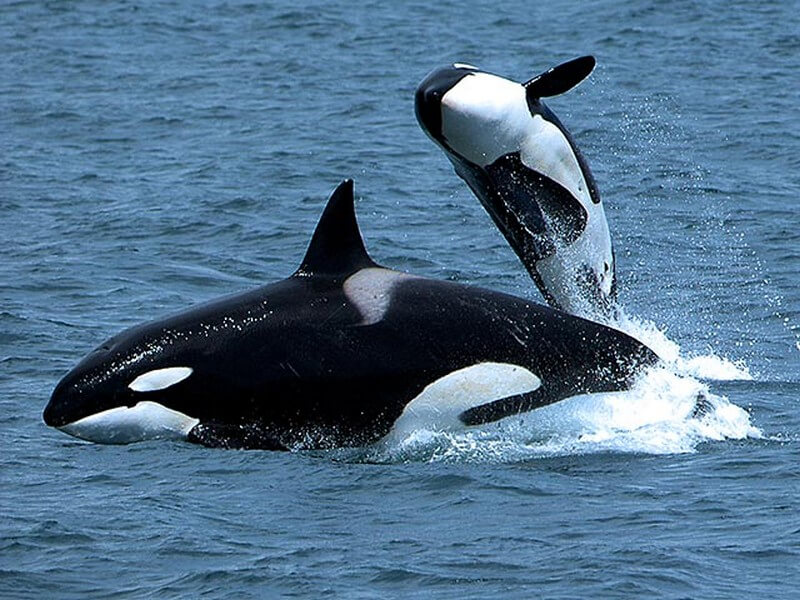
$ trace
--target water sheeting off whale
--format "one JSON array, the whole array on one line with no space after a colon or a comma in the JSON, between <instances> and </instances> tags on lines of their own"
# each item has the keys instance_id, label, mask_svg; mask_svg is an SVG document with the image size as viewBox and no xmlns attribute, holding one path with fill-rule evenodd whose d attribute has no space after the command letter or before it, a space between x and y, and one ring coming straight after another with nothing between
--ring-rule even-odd
<instances>
[{"instance_id":1,"label":"water sheeting off whale","mask_svg":"<svg viewBox=\"0 0 800 600\"><path fill-rule=\"evenodd\" d=\"M378 266L367 254L355 219L352 180L343 182L331 196L299 269L290 278L129 329L111 338L87 356L57 385L44 412L45 423L72 435L95 442L124 443L153 438L179 438L211 446L276 449L319 448L370 444L389 434L397 422L420 412L439 419L442 427L465 427L491 422L578 395L628 389L644 367L658 360L646 346L620 331L513 296L476 287L412 276Z\"/></svg>"},{"instance_id":2,"label":"water sheeting off whale","mask_svg":"<svg viewBox=\"0 0 800 600\"><path fill-rule=\"evenodd\" d=\"M419 84L415 98L415 110L420 125L443 150L454 166L456 172L472 189L525 266L549 304L574 314L607 320L614 315L616 299L615 260L608 227L597 186L586 162L568 131L541 99L564 93L588 76L595 65L594 57L586 56L559 65L522 84L459 63L434 70Z\"/></svg>"}]
</instances>

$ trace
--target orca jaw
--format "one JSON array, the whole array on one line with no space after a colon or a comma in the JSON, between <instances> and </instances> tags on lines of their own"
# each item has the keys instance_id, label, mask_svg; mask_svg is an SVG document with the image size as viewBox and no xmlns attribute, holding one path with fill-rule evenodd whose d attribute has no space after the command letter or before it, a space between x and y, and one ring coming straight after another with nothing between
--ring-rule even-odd
<instances>
[{"instance_id":1,"label":"orca jaw","mask_svg":"<svg viewBox=\"0 0 800 600\"><path fill-rule=\"evenodd\" d=\"M191 378L194 369L184 366L156 368L146 359L138 362L129 358L128 353L110 349L114 344L109 342L94 351L60 381L54 390L43 414L45 424L77 438L98 443L121 444L152 439L185 439L191 429L199 423L199 419L178 408L177 404L186 405L186 401L178 402L192 388L185 381Z\"/></svg>"},{"instance_id":2,"label":"orca jaw","mask_svg":"<svg viewBox=\"0 0 800 600\"><path fill-rule=\"evenodd\" d=\"M71 383L69 374L57 387L43 413L44 423L74 437L97 443L112 444L123 444L154 439L185 439L193 427L200 423L198 419L172 407L166 395L155 392L136 392L132 390L109 390L107 385L96 391Z\"/></svg>"},{"instance_id":3,"label":"orca jaw","mask_svg":"<svg viewBox=\"0 0 800 600\"><path fill-rule=\"evenodd\" d=\"M58 429L72 436L88 441L105 444L125 444L148 440L167 439L182 440L187 438L192 429L198 425L200 421L178 411L172 410L154 401L142 401L131 407L120 406L96 413L61 426Z\"/></svg>"},{"instance_id":4,"label":"orca jaw","mask_svg":"<svg viewBox=\"0 0 800 600\"><path fill-rule=\"evenodd\" d=\"M442 100L445 94L464 78L476 69L463 65L452 65L437 69L428 74L419 85L415 94L415 113L418 121L424 132L445 149L451 152L444 137L442 126Z\"/></svg>"}]
</instances>

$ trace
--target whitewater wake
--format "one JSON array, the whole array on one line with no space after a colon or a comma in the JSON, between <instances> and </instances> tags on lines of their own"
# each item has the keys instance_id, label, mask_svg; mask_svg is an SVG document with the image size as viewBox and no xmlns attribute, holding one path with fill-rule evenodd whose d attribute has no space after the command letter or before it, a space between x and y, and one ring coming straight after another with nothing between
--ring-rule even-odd
<instances>
[{"instance_id":1,"label":"whitewater wake","mask_svg":"<svg viewBox=\"0 0 800 600\"><path fill-rule=\"evenodd\" d=\"M762 432L753 425L747 411L731 402L725 397L711 392L707 380L751 380L752 376L745 365L713 354L685 356L678 345L654 324L622 314L615 326L647 344L662 358L663 364L644 373L630 390L623 392L586 395L572 398L488 425L458 430L437 430L431 423L419 422L401 430L396 430L380 443L369 449L363 459L376 462L438 461L515 462L548 457L606 452L657 454L693 453L700 444L713 441L762 437Z\"/></svg>"}]
</instances>

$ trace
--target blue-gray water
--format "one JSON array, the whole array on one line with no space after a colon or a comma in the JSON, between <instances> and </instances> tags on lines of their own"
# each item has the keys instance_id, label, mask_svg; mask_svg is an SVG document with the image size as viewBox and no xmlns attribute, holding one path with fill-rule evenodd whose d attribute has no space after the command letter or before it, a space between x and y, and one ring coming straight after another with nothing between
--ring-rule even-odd
<instances>
[{"instance_id":1,"label":"blue-gray water","mask_svg":"<svg viewBox=\"0 0 800 600\"><path fill-rule=\"evenodd\" d=\"M797 80L800 69L800 29L797 2L615 2L573 3L364 3L124 2L2 2L0 18L0 597L332 597L796 598L800 584L800 209L800 121ZM596 173L616 245L622 296L631 328L671 358L675 374L663 373L631 397L608 405L563 409L543 428L535 415L513 429L445 436L420 431L392 447L327 453L226 452L166 441L116 447L85 444L43 426L40 414L56 381L90 349L122 328L215 296L285 277L295 269L328 193L344 177L355 177L360 223L372 255L388 266L537 297L533 284L479 205L414 121L412 98L417 81L439 64L461 60L521 81L571 56L595 53L600 65L588 83L549 104L574 133ZM705 385L717 408L703 422L676 416L677 406Z\"/></svg>"}]
</instances>

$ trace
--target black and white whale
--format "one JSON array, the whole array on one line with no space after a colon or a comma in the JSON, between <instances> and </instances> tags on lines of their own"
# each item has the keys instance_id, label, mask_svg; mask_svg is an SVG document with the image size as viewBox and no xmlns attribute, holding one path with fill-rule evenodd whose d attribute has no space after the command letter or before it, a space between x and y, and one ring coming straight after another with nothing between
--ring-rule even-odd
<instances>
[{"instance_id":1,"label":"black and white whale","mask_svg":"<svg viewBox=\"0 0 800 600\"><path fill-rule=\"evenodd\" d=\"M379 266L367 254L355 219L352 180L338 186L324 211L299 269L289 278L123 331L94 350L58 383L43 414L45 423L80 438L101 443L124 443L153 438L179 438L210 446L275 449L321 448L370 444L389 434L398 423L419 417L438 428L464 427L492 422L575 396L628 389L641 370L659 360L646 346L620 331L513 296L476 287L418 277Z\"/></svg>"},{"instance_id":2,"label":"black and white whale","mask_svg":"<svg viewBox=\"0 0 800 600\"><path fill-rule=\"evenodd\" d=\"M574 314L607 320L614 315L616 296L615 260L604 210L596 184L588 166L568 131L541 99L564 93L585 79L595 67L594 57L586 56L559 65L522 84L459 63L432 71L419 85L415 97L415 111L422 128L445 152L458 174L472 189L523 263L549 305Z\"/></svg>"}]
</instances>

